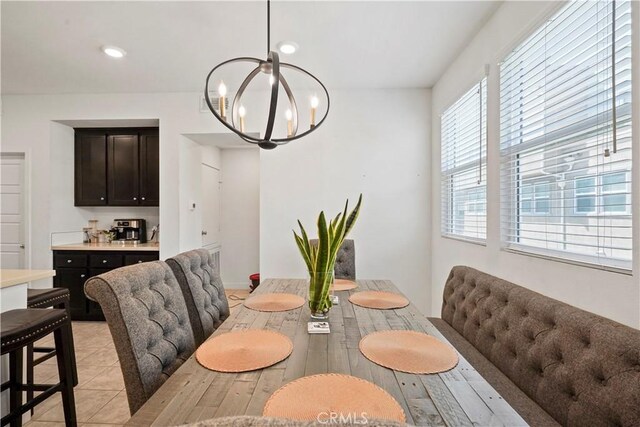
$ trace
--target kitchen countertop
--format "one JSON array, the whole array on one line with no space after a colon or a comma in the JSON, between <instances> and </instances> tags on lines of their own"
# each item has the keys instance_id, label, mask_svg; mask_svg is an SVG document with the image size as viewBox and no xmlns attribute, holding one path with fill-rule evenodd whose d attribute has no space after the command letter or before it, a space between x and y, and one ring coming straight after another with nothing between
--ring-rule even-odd
<instances>
[{"instance_id":1,"label":"kitchen countertop","mask_svg":"<svg viewBox=\"0 0 640 427\"><path fill-rule=\"evenodd\" d=\"M68 244L51 246L51 250L58 251L64 250L83 251L159 251L159 243L153 242L148 243L141 243L137 244L129 243L84 243Z\"/></svg>"},{"instance_id":2,"label":"kitchen countertop","mask_svg":"<svg viewBox=\"0 0 640 427\"><path fill-rule=\"evenodd\" d=\"M56 274L54 270L39 270L17 269L0 269L0 288L5 288L38 280L52 277Z\"/></svg>"}]
</instances>

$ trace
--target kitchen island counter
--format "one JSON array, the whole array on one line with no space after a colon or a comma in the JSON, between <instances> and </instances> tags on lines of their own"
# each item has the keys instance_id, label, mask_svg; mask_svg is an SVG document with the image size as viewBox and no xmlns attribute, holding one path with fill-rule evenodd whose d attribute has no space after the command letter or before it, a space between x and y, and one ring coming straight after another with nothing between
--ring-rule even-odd
<instances>
[{"instance_id":1,"label":"kitchen island counter","mask_svg":"<svg viewBox=\"0 0 640 427\"><path fill-rule=\"evenodd\" d=\"M159 243L153 242L141 243L136 244L130 243L81 243L58 245L52 246L50 250L57 251L132 251L160 251Z\"/></svg>"},{"instance_id":2,"label":"kitchen island counter","mask_svg":"<svg viewBox=\"0 0 640 427\"><path fill-rule=\"evenodd\" d=\"M19 269L2 269L0 272L0 288L4 288L18 285L55 276L55 270L41 270Z\"/></svg>"}]
</instances>

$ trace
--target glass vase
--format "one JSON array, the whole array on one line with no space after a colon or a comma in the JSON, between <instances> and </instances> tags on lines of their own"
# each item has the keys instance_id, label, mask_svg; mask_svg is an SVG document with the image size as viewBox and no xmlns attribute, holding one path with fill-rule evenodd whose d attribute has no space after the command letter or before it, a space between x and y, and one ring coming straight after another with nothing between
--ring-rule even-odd
<instances>
[{"instance_id":1,"label":"glass vase","mask_svg":"<svg viewBox=\"0 0 640 427\"><path fill-rule=\"evenodd\" d=\"M333 281L333 270L325 272L317 272L309 271L309 306L311 313L311 318L319 320L326 320L328 317L328 313L332 305L330 297L330 292Z\"/></svg>"}]
</instances>

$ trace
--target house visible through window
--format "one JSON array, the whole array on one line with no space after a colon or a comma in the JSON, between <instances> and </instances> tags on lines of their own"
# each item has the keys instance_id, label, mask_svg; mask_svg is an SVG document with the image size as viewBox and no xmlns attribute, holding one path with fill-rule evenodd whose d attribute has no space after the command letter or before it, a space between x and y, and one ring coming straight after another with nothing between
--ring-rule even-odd
<instances>
[{"instance_id":1,"label":"house visible through window","mask_svg":"<svg viewBox=\"0 0 640 427\"><path fill-rule=\"evenodd\" d=\"M599 176L583 177L575 179L575 212L585 214L615 214L626 215L630 214L631 210L629 197L630 193L630 188L629 173L625 171L606 174Z\"/></svg>"},{"instance_id":2,"label":"house visible through window","mask_svg":"<svg viewBox=\"0 0 640 427\"><path fill-rule=\"evenodd\" d=\"M631 0L603 0L594 2L570 1L503 60L500 69L501 228L503 245L506 249L597 265L604 268L630 269L632 256L631 179L632 158L631 19Z\"/></svg>"}]
</instances>

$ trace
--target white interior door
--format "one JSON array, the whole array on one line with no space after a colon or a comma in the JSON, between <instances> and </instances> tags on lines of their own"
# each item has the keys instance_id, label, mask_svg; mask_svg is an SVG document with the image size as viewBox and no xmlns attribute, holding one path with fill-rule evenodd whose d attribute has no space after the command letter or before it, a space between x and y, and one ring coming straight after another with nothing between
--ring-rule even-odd
<instances>
[{"instance_id":1,"label":"white interior door","mask_svg":"<svg viewBox=\"0 0 640 427\"><path fill-rule=\"evenodd\" d=\"M220 242L220 172L216 169L208 165L202 164L202 184L201 188L202 194L202 246L205 247Z\"/></svg>"},{"instance_id":2,"label":"white interior door","mask_svg":"<svg viewBox=\"0 0 640 427\"><path fill-rule=\"evenodd\" d=\"M4 269L18 269L25 268L25 255L24 196L24 156L2 155L0 171L0 266Z\"/></svg>"}]
</instances>

